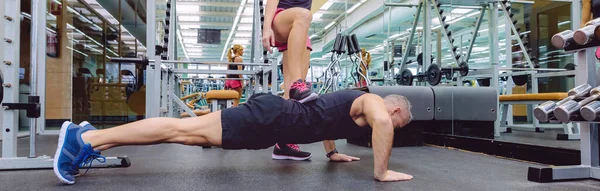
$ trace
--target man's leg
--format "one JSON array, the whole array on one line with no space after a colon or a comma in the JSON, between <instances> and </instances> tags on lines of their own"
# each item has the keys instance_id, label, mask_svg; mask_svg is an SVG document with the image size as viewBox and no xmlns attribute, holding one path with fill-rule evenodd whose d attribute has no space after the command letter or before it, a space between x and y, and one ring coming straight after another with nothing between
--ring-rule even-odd
<instances>
[{"instance_id":1,"label":"man's leg","mask_svg":"<svg viewBox=\"0 0 600 191\"><path fill-rule=\"evenodd\" d=\"M285 75L284 80L284 98L290 98L290 93L292 93L292 98L301 101L308 101L315 98L310 90L306 91L306 87L295 88L294 92L290 91L292 84L300 80L302 83L305 78L304 73L307 73L307 69L302 61L302 58L306 49L306 40L308 37L308 30L313 17L309 10L302 8L289 8L277 14L273 22L273 29L276 41L281 42L287 42L287 49L284 53L283 60L283 71ZM305 100L308 96L310 98Z\"/></svg>"},{"instance_id":2,"label":"man's leg","mask_svg":"<svg viewBox=\"0 0 600 191\"><path fill-rule=\"evenodd\" d=\"M61 182L69 184L75 184L75 176L79 174L79 168L83 167L91 162L95 159L103 159L100 155L100 151L109 149L115 147L127 145L147 145L163 143L177 143L187 145L212 146L222 146L221 110L201 117L180 119L168 118L151 118L115 127L108 129L98 130L88 127L81 127L70 122L65 122L61 128L58 145L54 160L54 172Z\"/></svg>"},{"instance_id":3,"label":"man's leg","mask_svg":"<svg viewBox=\"0 0 600 191\"><path fill-rule=\"evenodd\" d=\"M217 111L203 116L191 118L178 119L174 118L150 118L107 129L90 131L85 132L81 136L84 143L89 143L94 150L104 150L119 146L130 145L148 145L164 143L176 143L185 145L200 146L220 146L222 133L221 120L221 112Z\"/></svg>"}]
</instances>

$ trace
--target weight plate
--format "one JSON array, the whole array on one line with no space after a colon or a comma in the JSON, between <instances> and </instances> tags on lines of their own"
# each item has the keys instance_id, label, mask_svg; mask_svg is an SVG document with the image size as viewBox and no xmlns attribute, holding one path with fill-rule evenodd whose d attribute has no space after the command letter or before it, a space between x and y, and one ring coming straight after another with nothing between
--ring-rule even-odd
<instances>
[{"instance_id":1,"label":"weight plate","mask_svg":"<svg viewBox=\"0 0 600 191\"><path fill-rule=\"evenodd\" d=\"M564 69L569 70L567 71L575 70L575 64L571 63L569 63L565 65ZM570 77L571 78L575 76L576 75L569 75L566 77Z\"/></svg>"},{"instance_id":2,"label":"weight plate","mask_svg":"<svg viewBox=\"0 0 600 191\"><path fill-rule=\"evenodd\" d=\"M575 64L571 63L569 63L565 65L564 69L569 70L575 70Z\"/></svg>"},{"instance_id":3,"label":"weight plate","mask_svg":"<svg viewBox=\"0 0 600 191\"><path fill-rule=\"evenodd\" d=\"M423 64L423 53L419 53L417 56L417 62L419 66L422 66ZM433 54L430 58L431 62L429 63L433 63L434 59Z\"/></svg>"},{"instance_id":4,"label":"weight plate","mask_svg":"<svg viewBox=\"0 0 600 191\"><path fill-rule=\"evenodd\" d=\"M485 87L489 87L490 85L490 80L492 79L488 78L484 78L486 79L477 79L477 84L478 82L479 86Z\"/></svg>"},{"instance_id":5,"label":"weight plate","mask_svg":"<svg viewBox=\"0 0 600 191\"><path fill-rule=\"evenodd\" d=\"M427 80L430 85L435 86L439 84L441 80L441 72L439 66L435 64L432 64L428 67L427 72Z\"/></svg>"},{"instance_id":6,"label":"weight plate","mask_svg":"<svg viewBox=\"0 0 600 191\"><path fill-rule=\"evenodd\" d=\"M469 72L469 67L467 63L465 62L461 62L459 66L460 67L460 71L459 72L461 76L467 76Z\"/></svg>"},{"instance_id":7,"label":"weight plate","mask_svg":"<svg viewBox=\"0 0 600 191\"><path fill-rule=\"evenodd\" d=\"M402 85L411 86L413 81L413 77L412 72L408 69L404 69L400 75L396 76L396 80L399 85Z\"/></svg>"},{"instance_id":8,"label":"weight plate","mask_svg":"<svg viewBox=\"0 0 600 191\"><path fill-rule=\"evenodd\" d=\"M515 84L516 85L521 86L526 84L528 80L528 75L521 75L519 76L512 76L513 81Z\"/></svg>"},{"instance_id":9,"label":"weight plate","mask_svg":"<svg viewBox=\"0 0 600 191\"><path fill-rule=\"evenodd\" d=\"M422 66L423 64L422 59L423 61L423 53L419 53L417 57L417 62L419 66Z\"/></svg>"}]
</instances>

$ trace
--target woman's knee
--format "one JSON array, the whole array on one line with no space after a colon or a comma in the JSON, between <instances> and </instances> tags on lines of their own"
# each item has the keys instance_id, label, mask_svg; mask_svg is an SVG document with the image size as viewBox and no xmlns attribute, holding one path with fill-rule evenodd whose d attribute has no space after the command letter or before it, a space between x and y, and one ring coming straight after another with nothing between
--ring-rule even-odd
<instances>
[{"instance_id":1,"label":"woman's knee","mask_svg":"<svg viewBox=\"0 0 600 191\"><path fill-rule=\"evenodd\" d=\"M294 20L293 22L295 26L300 26L308 28L310 25L312 21L312 15L311 11L307 9L299 8L296 12L298 13L296 14L295 15Z\"/></svg>"}]
</instances>

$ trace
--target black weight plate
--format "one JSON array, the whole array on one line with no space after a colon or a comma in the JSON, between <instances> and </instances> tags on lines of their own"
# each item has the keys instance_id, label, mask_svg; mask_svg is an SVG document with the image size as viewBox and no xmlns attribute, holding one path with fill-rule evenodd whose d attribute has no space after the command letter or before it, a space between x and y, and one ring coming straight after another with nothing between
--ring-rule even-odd
<instances>
[{"instance_id":1,"label":"black weight plate","mask_svg":"<svg viewBox=\"0 0 600 191\"><path fill-rule=\"evenodd\" d=\"M564 69L566 69L568 71L575 70L575 64L571 63L569 63L565 65ZM570 77L571 78L575 76L576 75L569 75L566 77Z\"/></svg>"},{"instance_id":2,"label":"black weight plate","mask_svg":"<svg viewBox=\"0 0 600 191\"><path fill-rule=\"evenodd\" d=\"M515 85L517 85L521 86L526 84L528 80L529 76L527 75L521 75L519 76L512 76L513 82L514 80Z\"/></svg>"},{"instance_id":3,"label":"black weight plate","mask_svg":"<svg viewBox=\"0 0 600 191\"><path fill-rule=\"evenodd\" d=\"M461 62L459 66L460 68L459 74L462 76L467 76L469 72L469 67L467 63L465 62Z\"/></svg>"},{"instance_id":4,"label":"black weight plate","mask_svg":"<svg viewBox=\"0 0 600 191\"><path fill-rule=\"evenodd\" d=\"M439 84L441 80L441 72L439 66L435 64L431 64L428 68L427 73L427 80L430 85L435 86Z\"/></svg>"},{"instance_id":5,"label":"black weight plate","mask_svg":"<svg viewBox=\"0 0 600 191\"><path fill-rule=\"evenodd\" d=\"M489 87L490 85L490 80L492 79L488 78L484 78L486 79L477 79L477 84L478 82L479 86L485 87Z\"/></svg>"},{"instance_id":6,"label":"black weight plate","mask_svg":"<svg viewBox=\"0 0 600 191\"><path fill-rule=\"evenodd\" d=\"M404 85L411 86L413 81L413 79L412 72L408 69L404 69L400 75L395 78L397 78L396 80L399 85Z\"/></svg>"},{"instance_id":7,"label":"black weight plate","mask_svg":"<svg viewBox=\"0 0 600 191\"><path fill-rule=\"evenodd\" d=\"M571 63L569 63L565 65L564 69L569 70L575 70L575 64Z\"/></svg>"},{"instance_id":8,"label":"black weight plate","mask_svg":"<svg viewBox=\"0 0 600 191\"><path fill-rule=\"evenodd\" d=\"M422 66L423 64L423 53L419 53L417 56L417 61L418 65ZM434 60L433 54L430 58L431 62L432 64Z\"/></svg>"}]
</instances>

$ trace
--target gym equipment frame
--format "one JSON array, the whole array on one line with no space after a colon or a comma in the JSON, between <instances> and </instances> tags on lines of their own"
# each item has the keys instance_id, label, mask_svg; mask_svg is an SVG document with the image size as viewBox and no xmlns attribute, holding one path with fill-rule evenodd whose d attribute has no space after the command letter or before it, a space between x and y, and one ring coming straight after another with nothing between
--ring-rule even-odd
<instances>
[{"instance_id":1,"label":"gym equipment frame","mask_svg":"<svg viewBox=\"0 0 600 191\"><path fill-rule=\"evenodd\" d=\"M36 0L31 1L32 8L31 39L31 63L30 67L31 85L31 93L27 103L20 103L19 96L19 85L20 41L21 6L19 0L7 0L3 1L4 17L0 23L4 26L3 37L4 41L0 47L2 51L3 59L1 69L3 75L2 126L2 154L0 160L0 170L39 169L51 169L53 166L53 159L48 156L37 156L35 149L36 145L36 137L40 122L45 123L44 113L45 85L46 50L44 46L38 46L46 43L46 36L45 32L46 20L46 1ZM17 135L19 132L19 124L18 122L19 110L26 110L28 119L30 117L30 128L29 132L30 136L29 153L28 157L18 157ZM92 168L119 167L129 167L131 164L128 158L126 157L106 157L105 163L93 163ZM38 78L44 79L38 82Z\"/></svg>"}]
</instances>

